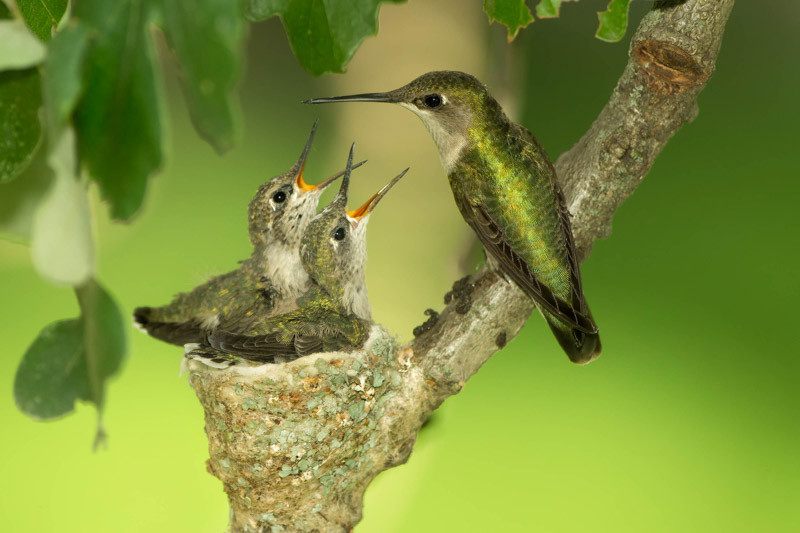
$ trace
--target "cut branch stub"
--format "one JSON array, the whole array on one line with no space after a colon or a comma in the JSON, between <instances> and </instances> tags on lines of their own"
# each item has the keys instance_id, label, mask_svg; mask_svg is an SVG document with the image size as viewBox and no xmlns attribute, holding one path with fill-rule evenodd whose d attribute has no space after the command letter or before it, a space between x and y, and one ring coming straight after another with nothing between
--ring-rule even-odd
<instances>
[{"instance_id":1,"label":"cut branch stub","mask_svg":"<svg viewBox=\"0 0 800 533\"><path fill-rule=\"evenodd\" d=\"M648 39L637 42L632 49L632 55L636 60L651 91L667 94L678 94L688 89L704 83L708 80L709 76L694 57L682 48L666 42Z\"/></svg>"}]
</instances>

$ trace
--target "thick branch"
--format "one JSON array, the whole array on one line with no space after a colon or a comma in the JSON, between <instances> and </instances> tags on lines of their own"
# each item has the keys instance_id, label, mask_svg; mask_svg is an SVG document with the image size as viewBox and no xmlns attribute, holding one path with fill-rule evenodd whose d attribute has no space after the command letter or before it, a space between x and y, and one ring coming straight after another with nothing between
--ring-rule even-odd
<instances>
[{"instance_id":1,"label":"thick branch","mask_svg":"<svg viewBox=\"0 0 800 533\"><path fill-rule=\"evenodd\" d=\"M189 366L191 382L205 408L210 447L209 470L223 481L231 503L231 531L348 531L360 520L363 492L377 474L408 459L420 425L447 397L458 392L467 379L519 332L533 309L531 302L516 286L485 269L455 285L440 316L433 316L413 342L400 348L382 328L376 327L368 344L358 352L314 355L286 364L218 371L194 362ZM696 97L711 76L733 0L689 0L685 2L662 2L644 18L632 40L629 62L605 108L583 138L555 163L573 219L575 241L582 259L587 256L595 239L609 236L613 213L636 188L669 138L697 113Z\"/></svg>"},{"instance_id":2,"label":"thick branch","mask_svg":"<svg viewBox=\"0 0 800 533\"><path fill-rule=\"evenodd\" d=\"M606 106L581 140L570 150L559 157L556 163L559 178L572 213L575 242L582 260L587 256L595 239L610 236L612 214L634 190L648 172L653 162L671 136L685 123L694 119L698 112L696 98L713 73L726 22L735 0L691 0L676 6L670 6L676 2L663 2L644 17L631 42L629 61Z\"/></svg>"}]
</instances>

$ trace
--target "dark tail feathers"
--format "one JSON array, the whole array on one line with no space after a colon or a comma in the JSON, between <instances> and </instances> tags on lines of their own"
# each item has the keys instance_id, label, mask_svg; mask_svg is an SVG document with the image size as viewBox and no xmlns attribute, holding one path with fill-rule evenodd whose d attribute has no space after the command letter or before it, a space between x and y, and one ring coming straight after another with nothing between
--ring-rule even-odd
<instances>
[{"instance_id":1,"label":"dark tail feathers","mask_svg":"<svg viewBox=\"0 0 800 533\"><path fill-rule=\"evenodd\" d=\"M193 321L181 322L165 322L151 321L149 317L152 311L150 307L139 307L134 310L133 317L136 324L143 329L150 335L158 339L168 343L180 346L189 343L205 343L205 334L198 323Z\"/></svg>"},{"instance_id":2,"label":"dark tail feathers","mask_svg":"<svg viewBox=\"0 0 800 533\"><path fill-rule=\"evenodd\" d=\"M543 313L551 330L561 346L568 356L571 361L578 364L586 364L600 356L602 348L600 339L598 333L591 334L582 332L571 327L548 313Z\"/></svg>"}]
</instances>

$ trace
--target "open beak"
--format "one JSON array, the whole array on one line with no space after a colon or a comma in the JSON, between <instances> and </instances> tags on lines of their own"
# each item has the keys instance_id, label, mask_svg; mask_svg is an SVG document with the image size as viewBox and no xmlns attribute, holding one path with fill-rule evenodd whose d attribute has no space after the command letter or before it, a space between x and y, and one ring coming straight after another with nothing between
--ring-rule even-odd
<instances>
[{"instance_id":1,"label":"open beak","mask_svg":"<svg viewBox=\"0 0 800 533\"><path fill-rule=\"evenodd\" d=\"M302 191L307 192L314 189L313 187L308 185L303 179L303 173L307 158L308 157L318 124L319 120L317 119L313 125L305 146L301 154L299 159L292 169L297 168L296 181L296 186Z\"/></svg>"},{"instance_id":2,"label":"open beak","mask_svg":"<svg viewBox=\"0 0 800 533\"><path fill-rule=\"evenodd\" d=\"M315 191L322 192L326 187L345 174L346 170L339 171L322 182L316 185L310 185L303 180L304 161L297 175L296 180L296 187L304 193ZM353 165L350 170L355 169L366 163L366 159Z\"/></svg>"},{"instance_id":3,"label":"open beak","mask_svg":"<svg viewBox=\"0 0 800 533\"><path fill-rule=\"evenodd\" d=\"M309 135L307 142L299 159L293 168L297 168L296 181L296 185L297 189L304 193L310 192L315 190L320 192L334 181L342 176L345 172L344 170L339 172L317 185L310 185L304 180L303 175L306 162L315 134L319 120L316 120ZM366 162L366 159L350 167L353 169L357 168Z\"/></svg>"},{"instance_id":4,"label":"open beak","mask_svg":"<svg viewBox=\"0 0 800 533\"><path fill-rule=\"evenodd\" d=\"M330 209L345 210L348 198L350 177L353 166L354 148L354 142L350 149L345 169L343 173L343 179L337 194L327 207L325 209L326 211Z\"/></svg>"},{"instance_id":5,"label":"open beak","mask_svg":"<svg viewBox=\"0 0 800 533\"><path fill-rule=\"evenodd\" d=\"M408 168L404 170L360 207L358 209L348 212L347 214L350 219L354 220L356 225L373 211L375 207L391 188L410 170Z\"/></svg>"},{"instance_id":6,"label":"open beak","mask_svg":"<svg viewBox=\"0 0 800 533\"><path fill-rule=\"evenodd\" d=\"M351 95L322 98L315 98L304 100L303 103L310 104L314 104L338 102L374 102L397 103L401 101L394 95L394 91L383 93L367 93Z\"/></svg>"}]
</instances>

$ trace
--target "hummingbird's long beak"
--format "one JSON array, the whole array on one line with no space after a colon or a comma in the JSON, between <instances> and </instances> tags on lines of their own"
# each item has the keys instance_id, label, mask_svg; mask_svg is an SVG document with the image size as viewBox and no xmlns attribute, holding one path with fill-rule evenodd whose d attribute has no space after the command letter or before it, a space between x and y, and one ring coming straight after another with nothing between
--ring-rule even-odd
<instances>
[{"instance_id":1,"label":"hummingbird's long beak","mask_svg":"<svg viewBox=\"0 0 800 533\"><path fill-rule=\"evenodd\" d=\"M296 184L299 189L306 192L314 189L304 181L302 176L307 158L310 151L318 124L319 120L318 118L314 123L304 148L297 162L292 168L295 169L296 175Z\"/></svg>"},{"instance_id":2,"label":"hummingbird's long beak","mask_svg":"<svg viewBox=\"0 0 800 533\"><path fill-rule=\"evenodd\" d=\"M375 207L391 188L408 172L409 168L406 168L390 182L381 189L368 200L363 205L357 209L349 212L347 214L349 218L354 220L356 225L373 211Z\"/></svg>"},{"instance_id":3,"label":"hummingbird's long beak","mask_svg":"<svg viewBox=\"0 0 800 533\"><path fill-rule=\"evenodd\" d=\"M354 142L351 146L347 162L346 167L343 173L343 178L337 195L329 205L326 210L332 206L339 206L342 210L346 209L349 187L350 178L353 167L354 147Z\"/></svg>"},{"instance_id":4,"label":"hummingbird's long beak","mask_svg":"<svg viewBox=\"0 0 800 533\"><path fill-rule=\"evenodd\" d=\"M394 91L382 93L369 93L321 98L314 98L305 100L301 103L310 104L314 104L338 102L375 102L398 103L400 100L394 95Z\"/></svg>"}]
</instances>

